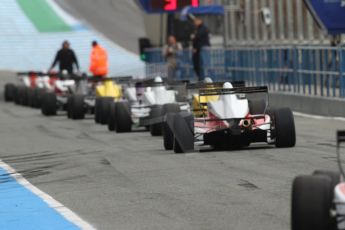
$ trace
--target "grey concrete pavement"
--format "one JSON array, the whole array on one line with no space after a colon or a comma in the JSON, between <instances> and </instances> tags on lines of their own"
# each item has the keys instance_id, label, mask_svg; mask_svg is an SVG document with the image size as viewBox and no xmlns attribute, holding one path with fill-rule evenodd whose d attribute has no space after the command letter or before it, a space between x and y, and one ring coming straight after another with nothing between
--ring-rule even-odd
<instances>
[{"instance_id":1,"label":"grey concrete pavement","mask_svg":"<svg viewBox=\"0 0 345 230\"><path fill-rule=\"evenodd\" d=\"M0 159L11 165L33 184L59 201L99 229L145 229L152 230L170 229L197 230L203 229L266 230L289 229L290 211L290 191L292 178L299 174L309 174L315 169L336 169L335 142L335 130L345 127L345 122L330 120L319 120L296 117L297 137L297 147L290 149L278 149L259 144L240 151L204 152L179 155L164 151L161 138L153 138L148 133L140 131L127 134L117 134L108 132L105 126L95 125L91 118L81 121L67 120L64 114L50 118L42 117L39 111L0 102ZM9 80L1 77L0 83Z\"/></svg>"},{"instance_id":2,"label":"grey concrete pavement","mask_svg":"<svg viewBox=\"0 0 345 230\"><path fill-rule=\"evenodd\" d=\"M143 21L142 12L133 0L54 0L59 4L69 13L79 19L86 22L93 27L121 46L133 52L138 53L138 38L145 36L145 31Z\"/></svg>"}]
</instances>

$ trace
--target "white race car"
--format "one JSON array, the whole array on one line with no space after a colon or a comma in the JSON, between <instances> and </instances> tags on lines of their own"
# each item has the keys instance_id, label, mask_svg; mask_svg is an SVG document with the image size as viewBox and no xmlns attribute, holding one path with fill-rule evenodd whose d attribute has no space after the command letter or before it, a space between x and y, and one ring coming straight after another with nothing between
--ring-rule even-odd
<instances>
[{"instance_id":1,"label":"white race car","mask_svg":"<svg viewBox=\"0 0 345 230\"><path fill-rule=\"evenodd\" d=\"M343 167L343 162L340 156L341 143L345 143L345 131L337 131L337 155L340 172L335 171L317 170L311 175L304 175L298 176L294 179L292 189L291 230L340 230L345 229L345 185L344 181L345 175Z\"/></svg>"},{"instance_id":2,"label":"white race car","mask_svg":"<svg viewBox=\"0 0 345 230\"><path fill-rule=\"evenodd\" d=\"M294 119L292 112L289 108L275 109L268 108L268 87L235 87L229 82L225 82L221 88L208 88L200 89L197 97L199 102L197 107L193 106L193 113L183 113L167 114L166 122L172 134L168 135L164 140L164 145L174 149L175 153L184 153L194 151L196 146L210 146L216 149L234 149L248 146L252 143L259 142L265 142L269 144L274 144L278 147L293 147L296 141ZM263 94L266 99L257 100L259 94Z\"/></svg>"},{"instance_id":3,"label":"white race car","mask_svg":"<svg viewBox=\"0 0 345 230\"><path fill-rule=\"evenodd\" d=\"M176 97L178 92L167 88L161 77L156 77L153 81L137 82L134 86L124 88L124 100L112 103L110 106L110 113L109 117L108 128L110 131L123 132L131 132L133 123L136 126L148 128L152 136L158 136L162 134L162 123L165 114L170 112L189 111L189 104L186 102L178 102Z\"/></svg>"}]
</instances>

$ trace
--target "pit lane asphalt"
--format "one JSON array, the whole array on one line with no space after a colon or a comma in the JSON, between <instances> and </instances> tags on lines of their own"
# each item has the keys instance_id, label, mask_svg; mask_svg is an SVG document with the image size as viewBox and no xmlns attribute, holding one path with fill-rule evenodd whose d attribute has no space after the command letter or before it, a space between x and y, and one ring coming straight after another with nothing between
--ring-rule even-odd
<instances>
[{"instance_id":1,"label":"pit lane asphalt","mask_svg":"<svg viewBox=\"0 0 345 230\"><path fill-rule=\"evenodd\" d=\"M108 132L105 126L95 125L91 117L81 121L69 121L64 114L49 118L43 117L39 111L5 103L1 99L0 106L0 159L12 166L33 184L59 201L99 229L145 229L149 230L174 229L192 230L221 229L247 230L251 229L266 230L289 229L290 213L290 191L292 178L299 174L309 174L315 169L337 169L335 150L335 130L345 127L345 122L330 120L320 120L296 117L297 139L297 147L290 149L278 149L260 145L239 151L206 152L177 155L163 150L161 138L151 137L149 133L140 131L127 134L117 134ZM1 90L4 83L9 81L9 73L3 74L0 80Z\"/></svg>"}]
</instances>

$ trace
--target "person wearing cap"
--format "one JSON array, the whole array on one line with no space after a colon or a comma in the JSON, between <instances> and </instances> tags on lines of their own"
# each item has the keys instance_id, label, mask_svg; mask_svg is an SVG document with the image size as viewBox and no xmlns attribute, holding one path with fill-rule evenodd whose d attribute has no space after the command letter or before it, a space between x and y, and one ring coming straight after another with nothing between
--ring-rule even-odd
<instances>
[{"instance_id":1,"label":"person wearing cap","mask_svg":"<svg viewBox=\"0 0 345 230\"><path fill-rule=\"evenodd\" d=\"M108 73L108 57L107 53L105 49L99 45L97 41L93 41L92 44L92 49L90 57L90 64L89 71L96 77L103 77L107 75Z\"/></svg>"},{"instance_id":2,"label":"person wearing cap","mask_svg":"<svg viewBox=\"0 0 345 230\"><path fill-rule=\"evenodd\" d=\"M68 41L64 41L62 45L62 48L58 51L52 64L50 68L50 71L55 67L58 62L59 64L59 68L60 72L66 71L70 74L74 73L73 72L73 65L74 63L76 67L79 72L79 66L77 58L74 51L70 48L70 45Z\"/></svg>"},{"instance_id":3,"label":"person wearing cap","mask_svg":"<svg viewBox=\"0 0 345 230\"><path fill-rule=\"evenodd\" d=\"M207 47L210 46L209 31L209 29L204 25L203 21L199 18L195 18L193 19L196 31L195 32L194 36L192 37L193 47L193 60L194 70L199 79L201 82L204 78L202 71L202 61L201 52L203 47Z\"/></svg>"}]
</instances>

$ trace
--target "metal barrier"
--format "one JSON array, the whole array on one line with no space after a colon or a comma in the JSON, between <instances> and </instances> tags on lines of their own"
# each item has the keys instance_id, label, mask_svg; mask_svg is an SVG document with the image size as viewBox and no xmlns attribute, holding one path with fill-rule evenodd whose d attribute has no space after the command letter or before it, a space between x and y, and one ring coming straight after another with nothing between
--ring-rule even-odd
<instances>
[{"instance_id":1,"label":"metal barrier","mask_svg":"<svg viewBox=\"0 0 345 230\"><path fill-rule=\"evenodd\" d=\"M202 70L205 76L210 77L215 81L234 80L245 80L247 85L251 86L260 85L267 85L271 91L281 91L316 96L339 97L345 97L345 48L341 47L301 46L283 46L281 47L246 47L216 48L205 48L202 52ZM178 63L176 75L177 79L197 80L193 70L191 50L187 49L177 56ZM160 49L150 49L146 51L148 59L147 70L147 74L151 74L150 67L165 64ZM160 75L167 76L166 72L166 68Z\"/></svg>"}]
</instances>

